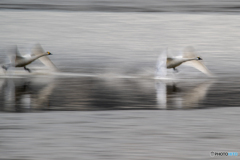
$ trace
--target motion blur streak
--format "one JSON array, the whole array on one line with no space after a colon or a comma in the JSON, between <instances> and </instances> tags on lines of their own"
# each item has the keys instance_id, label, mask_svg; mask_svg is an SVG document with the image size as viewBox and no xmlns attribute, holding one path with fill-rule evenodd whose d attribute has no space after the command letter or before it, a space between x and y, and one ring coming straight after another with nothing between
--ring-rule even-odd
<instances>
[{"instance_id":1,"label":"motion blur streak","mask_svg":"<svg viewBox=\"0 0 240 160\"><path fill-rule=\"evenodd\" d=\"M13 0L0 0L0 62L1 66L6 63L8 46L17 45L20 53L31 54L34 46L39 43L45 51L49 51L53 54L49 58L58 70L51 71L38 60L30 64L31 74L22 69L10 67L6 72L0 69L0 160L37 160L94 159L124 160L149 159L153 160L166 159L209 159L211 151L240 152L239 131L240 78L239 74L240 62L240 47L239 43L240 31L239 2L231 0L226 2L222 0L185 1L165 0L134 0L130 1L122 0L111 1L83 0L58 1L54 0L25 0L21 1ZM188 46L193 46L197 56L203 58L202 62L214 76L209 77L194 68L182 66L177 66L178 74L169 69L158 75L167 75L163 78L155 78L158 56L167 48L172 57L176 57Z\"/></svg>"}]
</instances>

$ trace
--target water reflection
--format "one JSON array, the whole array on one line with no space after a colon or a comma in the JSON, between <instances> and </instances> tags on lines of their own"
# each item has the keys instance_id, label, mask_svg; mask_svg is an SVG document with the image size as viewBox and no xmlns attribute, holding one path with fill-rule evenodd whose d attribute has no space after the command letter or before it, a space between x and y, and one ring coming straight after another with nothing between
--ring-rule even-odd
<instances>
[{"instance_id":1,"label":"water reflection","mask_svg":"<svg viewBox=\"0 0 240 160\"><path fill-rule=\"evenodd\" d=\"M163 81L155 81L152 79L144 79L110 78L83 77L79 78L48 78L31 77L27 78L18 78L0 79L1 93L0 103L1 103L0 107L1 111L10 111L21 112L37 110L99 110L132 109L174 109L195 108L199 107L199 104L204 101L209 89L213 82L212 81L198 82L194 82L190 83L182 81L181 82Z\"/></svg>"},{"instance_id":2,"label":"water reflection","mask_svg":"<svg viewBox=\"0 0 240 160\"><path fill-rule=\"evenodd\" d=\"M29 110L33 109L49 107L49 97L51 94L55 86L53 82L53 79L49 78L14 78L12 79L0 79L1 91L1 98L2 96L1 102L0 109L6 111L13 111L20 112Z\"/></svg>"},{"instance_id":3,"label":"water reflection","mask_svg":"<svg viewBox=\"0 0 240 160\"><path fill-rule=\"evenodd\" d=\"M213 82L213 81L198 82L200 83L193 82L189 84L193 85L191 86L184 86L178 87L178 84L174 82L167 82L157 81L155 87L156 87L157 99L157 104L159 108L164 109L178 109L183 108L181 109L188 108L195 108L199 107L199 103L204 100L207 94L209 89ZM184 82L186 83L185 85L189 83Z\"/></svg>"}]
</instances>

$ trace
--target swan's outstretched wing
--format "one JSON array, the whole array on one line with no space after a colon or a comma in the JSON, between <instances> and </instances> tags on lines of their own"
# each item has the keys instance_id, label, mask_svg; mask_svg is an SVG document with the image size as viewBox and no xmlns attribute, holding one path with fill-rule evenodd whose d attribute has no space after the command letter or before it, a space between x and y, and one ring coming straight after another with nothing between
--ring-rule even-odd
<instances>
[{"instance_id":1,"label":"swan's outstretched wing","mask_svg":"<svg viewBox=\"0 0 240 160\"><path fill-rule=\"evenodd\" d=\"M212 74L202 62L198 61L188 61L190 62L186 62L185 65L188 65L197 69L205 74L209 76L212 76Z\"/></svg>"},{"instance_id":2,"label":"swan's outstretched wing","mask_svg":"<svg viewBox=\"0 0 240 160\"><path fill-rule=\"evenodd\" d=\"M34 56L39 55L45 52L41 46L40 44L36 44L32 49L32 54L30 55Z\"/></svg>"},{"instance_id":3,"label":"swan's outstretched wing","mask_svg":"<svg viewBox=\"0 0 240 160\"><path fill-rule=\"evenodd\" d=\"M207 75L209 76L213 76L212 75L211 73L203 63L203 62L195 60L193 61L189 61L182 64L187 65L195 68ZM184 49L182 57L185 58L195 58L197 57L195 53L195 51L193 47L189 46L190 47L187 47Z\"/></svg>"},{"instance_id":4,"label":"swan's outstretched wing","mask_svg":"<svg viewBox=\"0 0 240 160\"><path fill-rule=\"evenodd\" d=\"M48 57L49 56L44 56L38 59L40 60L40 61L51 70L53 71L57 71L57 68L56 67ZM41 54L45 52L41 46L40 44L37 44L33 47L32 52L32 56Z\"/></svg>"},{"instance_id":5,"label":"swan's outstretched wing","mask_svg":"<svg viewBox=\"0 0 240 160\"><path fill-rule=\"evenodd\" d=\"M10 47L7 51L7 54L8 60L11 61L6 63L13 65L11 66L15 66L16 58L21 57L21 55L18 49L17 45L14 45Z\"/></svg>"},{"instance_id":6,"label":"swan's outstretched wing","mask_svg":"<svg viewBox=\"0 0 240 160\"><path fill-rule=\"evenodd\" d=\"M167 74L166 62L167 60L167 50L165 50L159 55L156 68L155 76L158 77L165 77Z\"/></svg>"},{"instance_id":7,"label":"swan's outstretched wing","mask_svg":"<svg viewBox=\"0 0 240 160\"><path fill-rule=\"evenodd\" d=\"M187 46L189 47L184 48L184 50L182 54L182 57L185 58L195 58L196 57L196 53L195 49L191 46Z\"/></svg>"}]
</instances>

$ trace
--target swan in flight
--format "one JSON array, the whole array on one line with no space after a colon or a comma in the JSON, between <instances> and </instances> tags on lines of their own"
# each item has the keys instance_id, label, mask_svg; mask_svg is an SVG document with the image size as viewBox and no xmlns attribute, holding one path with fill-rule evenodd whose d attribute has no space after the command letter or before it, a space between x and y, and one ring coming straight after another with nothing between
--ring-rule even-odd
<instances>
[{"instance_id":1,"label":"swan in flight","mask_svg":"<svg viewBox=\"0 0 240 160\"><path fill-rule=\"evenodd\" d=\"M44 64L48 67L52 68L54 71L56 68L49 58L46 56L51 55L53 55L49 52L44 52L40 44L36 44L34 48L32 50L32 54L22 55L19 52L17 46L14 46L10 51L8 54L9 54L10 63L9 63L2 65L2 67L4 70L8 70L9 67L22 67L30 73L31 71L30 69L26 67L29 64L38 59Z\"/></svg>"},{"instance_id":2,"label":"swan in flight","mask_svg":"<svg viewBox=\"0 0 240 160\"><path fill-rule=\"evenodd\" d=\"M162 77L167 75L167 69L172 69L177 72L178 70L175 68L182 64L188 65L193 67L197 69L207 75L210 76L212 75L210 71L207 68L200 60L202 60L202 58L198 57L195 55L195 51L193 47L186 47L184 50L182 55L181 56L171 57L167 55L167 50L166 50L160 55L158 59L156 72L156 76Z\"/></svg>"}]
</instances>

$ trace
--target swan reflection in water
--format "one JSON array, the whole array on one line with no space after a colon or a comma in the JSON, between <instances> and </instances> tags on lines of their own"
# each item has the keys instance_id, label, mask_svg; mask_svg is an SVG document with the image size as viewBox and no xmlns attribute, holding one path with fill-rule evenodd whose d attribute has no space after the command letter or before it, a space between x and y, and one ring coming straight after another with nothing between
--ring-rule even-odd
<instances>
[{"instance_id":1,"label":"swan reflection in water","mask_svg":"<svg viewBox=\"0 0 240 160\"><path fill-rule=\"evenodd\" d=\"M189 108L193 108L198 107L199 102L203 101L212 82L193 82L189 83L185 82L173 82L155 81L152 79L107 79L88 77L64 79L65 78L33 77L28 77L26 78L14 78L0 79L0 84L1 88L0 95L0 110L5 111L9 111L22 112L34 110L105 110L128 109L166 109Z\"/></svg>"},{"instance_id":2,"label":"swan reflection in water","mask_svg":"<svg viewBox=\"0 0 240 160\"><path fill-rule=\"evenodd\" d=\"M40 108L45 108L49 107L49 97L55 87L55 84L53 83L53 79L49 78L18 78L14 78L10 79L0 79L1 91L1 97L0 101L1 105L0 109L6 111L15 111L19 112L29 110L34 108L35 109L42 107Z\"/></svg>"},{"instance_id":3,"label":"swan reflection in water","mask_svg":"<svg viewBox=\"0 0 240 160\"><path fill-rule=\"evenodd\" d=\"M196 83L198 82L191 83L195 86L190 87L188 83L187 82L181 83L183 84L178 84L174 82L169 82L157 81L155 85L156 91L156 96L158 108L163 109L174 109L195 108L199 107L199 103L205 99L207 94L210 87L213 83L213 81L208 81L202 82Z\"/></svg>"}]
</instances>

